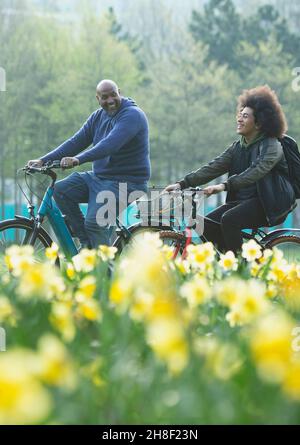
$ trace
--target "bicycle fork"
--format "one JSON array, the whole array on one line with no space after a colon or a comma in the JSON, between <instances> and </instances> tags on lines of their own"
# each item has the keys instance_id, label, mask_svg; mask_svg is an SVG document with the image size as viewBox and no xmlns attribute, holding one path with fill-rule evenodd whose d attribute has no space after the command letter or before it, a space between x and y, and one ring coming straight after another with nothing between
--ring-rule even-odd
<instances>
[{"instance_id":1,"label":"bicycle fork","mask_svg":"<svg viewBox=\"0 0 300 445\"><path fill-rule=\"evenodd\" d=\"M34 246L35 243L37 239L38 235L42 222L41 218L39 216L35 218L34 223L34 227L33 231L26 234L24 241L24 244L28 244Z\"/></svg>"}]
</instances>

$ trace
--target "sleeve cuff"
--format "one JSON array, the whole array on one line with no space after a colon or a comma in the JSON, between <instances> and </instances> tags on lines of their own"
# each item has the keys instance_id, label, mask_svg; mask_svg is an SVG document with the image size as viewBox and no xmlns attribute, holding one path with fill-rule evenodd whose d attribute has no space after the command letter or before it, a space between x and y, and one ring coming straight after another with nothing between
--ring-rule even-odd
<instances>
[{"instance_id":1,"label":"sleeve cuff","mask_svg":"<svg viewBox=\"0 0 300 445\"><path fill-rule=\"evenodd\" d=\"M228 182L224 182L221 184L223 184L225 188L224 187L224 191L228 192L229 191Z\"/></svg>"},{"instance_id":2,"label":"sleeve cuff","mask_svg":"<svg viewBox=\"0 0 300 445\"><path fill-rule=\"evenodd\" d=\"M43 163L44 164L48 162L54 160L50 157L52 156L44 155L46 156L40 157L40 159Z\"/></svg>"},{"instance_id":3,"label":"sleeve cuff","mask_svg":"<svg viewBox=\"0 0 300 445\"><path fill-rule=\"evenodd\" d=\"M176 182L179 183L181 190L182 190L189 187L189 186L185 180L184 179Z\"/></svg>"},{"instance_id":4,"label":"sleeve cuff","mask_svg":"<svg viewBox=\"0 0 300 445\"><path fill-rule=\"evenodd\" d=\"M80 154L76 156L76 160L77 158L79 162L79 166L80 165L86 162L89 162L89 160L84 158L86 158L86 157L84 153L82 154Z\"/></svg>"}]
</instances>

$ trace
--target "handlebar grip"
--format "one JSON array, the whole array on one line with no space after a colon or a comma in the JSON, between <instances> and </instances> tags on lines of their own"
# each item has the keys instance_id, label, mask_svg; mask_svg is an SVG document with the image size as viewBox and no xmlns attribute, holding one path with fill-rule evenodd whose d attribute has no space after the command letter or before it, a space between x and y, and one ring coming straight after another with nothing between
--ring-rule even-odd
<instances>
[{"instance_id":1,"label":"handlebar grip","mask_svg":"<svg viewBox=\"0 0 300 445\"><path fill-rule=\"evenodd\" d=\"M54 160L56 161L50 161L44 165L50 168L60 168L60 162L62 161L58 160Z\"/></svg>"},{"instance_id":2,"label":"handlebar grip","mask_svg":"<svg viewBox=\"0 0 300 445\"><path fill-rule=\"evenodd\" d=\"M41 171L41 167L36 167L32 166L28 167L27 166L23 168L24 171L31 172L39 172Z\"/></svg>"},{"instance_id":3,"label":"handlebar grip","mask_svg":"<svg viewBox=\"0 0 300 445\"><path fill-rule=\"evenodd\" d=\"M188 188L187 190L194 192L204 191L203 190L203 188L199 187L195 187L197 188Z\"/></svg>"}]
</instances>

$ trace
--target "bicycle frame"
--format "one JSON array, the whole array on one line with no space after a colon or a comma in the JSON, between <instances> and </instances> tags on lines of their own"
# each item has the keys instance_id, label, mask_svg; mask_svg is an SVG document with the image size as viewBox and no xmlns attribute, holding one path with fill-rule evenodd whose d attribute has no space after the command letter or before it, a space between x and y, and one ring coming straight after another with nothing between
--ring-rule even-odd
<instances>
[{"instance_id":1,"label":"bicycle frame","mask_svg":"<svg viewBox=\"0 0 300 445\"><path fill-rule=\"evenodd\" d=\"M186 239L182 255L183 259L186 255L188 245L192 243L192 240L196 234L198 242L207 242L207 241L204 235L199 233L192 228L191 221L186 221L183 219L180 221L176 218L173 211L171 211L168 221L165 223L162 217L152 220L152 224L148 225L151 227L157 227L161 230L173 230L184 235ZM297 232L298 236L300 236L300 231L296 229L284 229L272 231L268 234L260 228L255 229L251 229L251 233L245 232L243 229L242 234L245 241L248 241L252 239L256 240L262 247L268 242L280 234L285 234L292 232ZM147 224L143 225L143 219L139 211L134 215L139 221L127 227L117 218L116 222L117 224L117 233L118 237L114 242L114 246L118 246L118 238L123 238L128 242L132 236L137 227L147 227ZM193 206L192 215L193 221L199 222L199 221L203 220L201 226L206 217L201 215L197 214L197 208ZM178 245L174 253L174 258L177 256L179 249ZM192 189L192 191L200 191L200 189ZM216 251L220 255L218 249L214 246Z\"/></svg>"},{"instance_id":2,"label":"bicycle frame","mask_svg":"<svg viewBox=\"0 0 300 445\"><path fill-rule=\"evenodd\" d=\"M57 240L64 254L68 259L78 254L78 250L62 214L55 202L53 198L55 184L57 177L56 173L51 169L56 168L60 168L60 160L54 161L49 165L38 167L33 166L22 168L23 171L32 173L36 172L48 175L53 180L47 188L37 212L37 215L34 214L34 207L28 199L27 200L29 204L28 208L31 219L34 223L34 228L32 234L29 236L28 243L33 245L37 237L43 221L46 216L57 238Z\"/></svg>"},{"instance_id":3,"label":"bicycle frame","mask_svg":"<svg viewBox=\"0 0 300 445\"><path fill-rule=\"evenodd\" d=\"M159 228L159 230L173 230L179 233L184 233L187 237L187 243L186 248L190 243L193 236L194 230L189 228L191 221L186 221L184 218L178 219L175 214L174 209L171 209L167 219L162 213L154 217L151 215L142 215L137 205L137 210L134 216L137 220L135 223L127 226L122 223L119 217L116 218L117 231L116 229L117 237L112 245L118 246L119 239L125 239L128 243L136 228L142 227ZM191 217L195 219L196 217L197 206L194 200L193 203L191 213ZM190 197L193 199L195 195L195 192L199 192L201 189L195 188L197 189L190 189L194 194ZM202 238L195 232L198 238Z\"/></svg>"},{"instance_id":4,"label":"bicycle frame","mask_svg":"<svg viewBox=\"0 0 300 445\"><path fill-rule=\"evenodd\" d=\"M39 208L35 219L40 225L45 217L48 218L52 228L63 251L64 255L68 258L72 257L78 254L78 250L73 239L69 230L65 222L62 214L55 202L53 198L54 186L50 185L47 189L45 193Z\"/></svg>"}]
</instances>

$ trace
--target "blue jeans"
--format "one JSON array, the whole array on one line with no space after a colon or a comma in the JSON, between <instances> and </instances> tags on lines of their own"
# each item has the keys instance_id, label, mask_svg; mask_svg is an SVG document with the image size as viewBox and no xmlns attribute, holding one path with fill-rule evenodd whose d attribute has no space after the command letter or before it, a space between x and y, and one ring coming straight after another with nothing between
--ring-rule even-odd
<instances>
[{"instance_id":1,"label":"blue jeans","mask_svg":"<svg viewBox=\"0 0 300 445\"><path fill-rule=\"evenodd\" d=\"M57 182L54 191L54 198L59 208L66 218L73 232L74 236L78 237L82 246L94 248L101 244L110 245L116 219L119 214L119 206L122 206L121 210L126 208L128 204L128 195L133 192L140 191L140 196L147 191L147 182L135 183L131 182L123 183L113 180L99 177L92 172L74 172L66 178ZM85 218L79 206L79 203L88 203L87 214Z\"/></svg>"}]
</instances>

